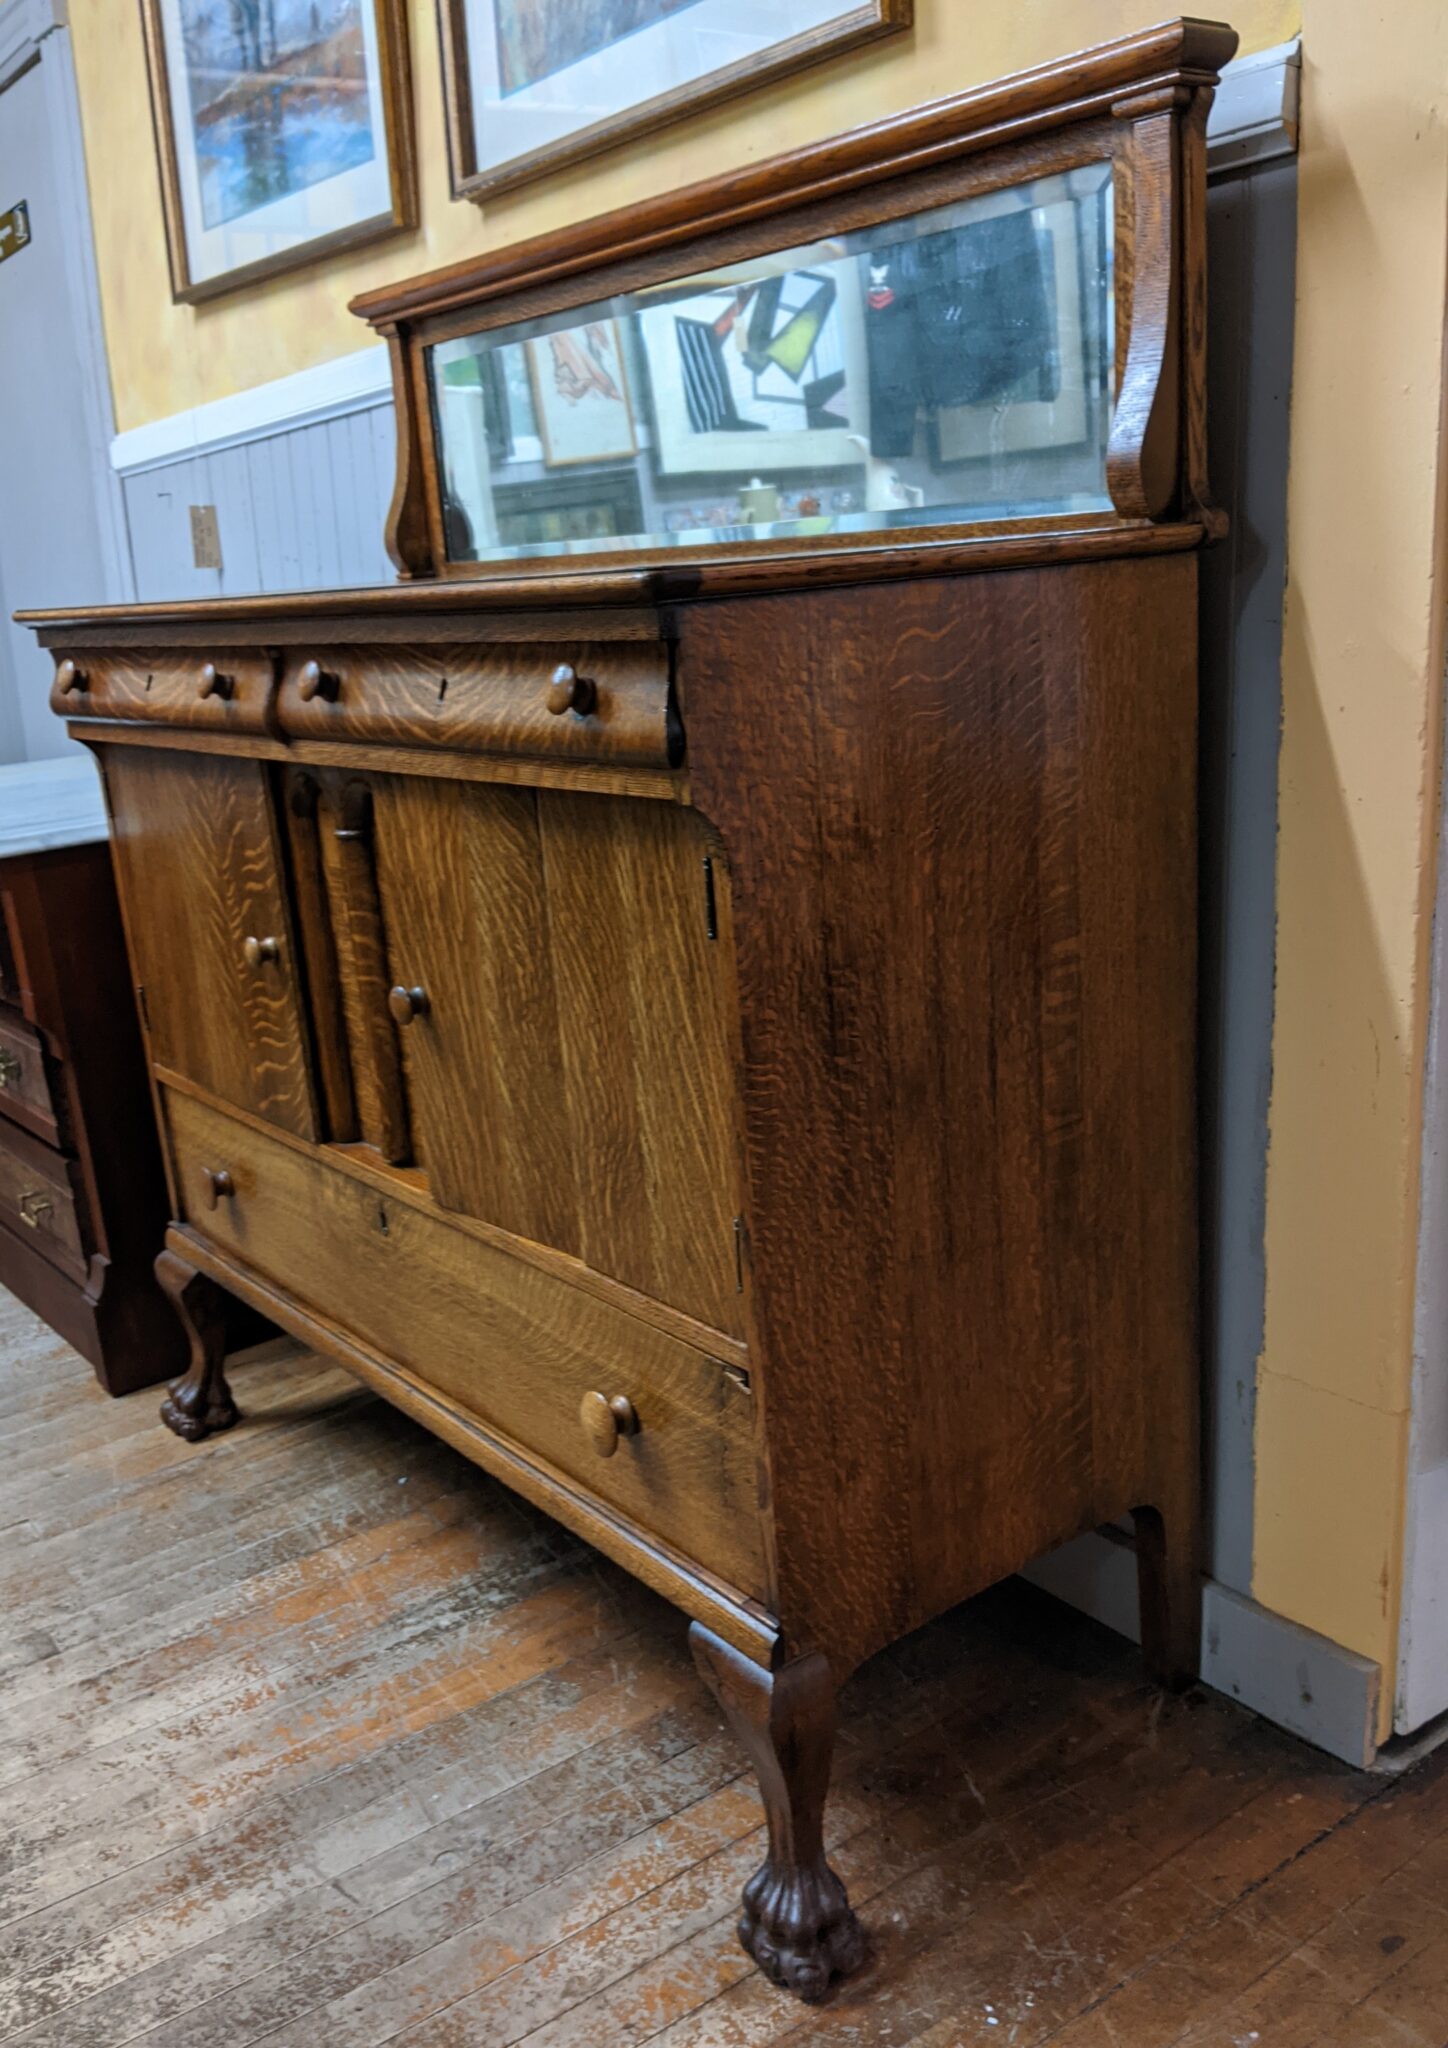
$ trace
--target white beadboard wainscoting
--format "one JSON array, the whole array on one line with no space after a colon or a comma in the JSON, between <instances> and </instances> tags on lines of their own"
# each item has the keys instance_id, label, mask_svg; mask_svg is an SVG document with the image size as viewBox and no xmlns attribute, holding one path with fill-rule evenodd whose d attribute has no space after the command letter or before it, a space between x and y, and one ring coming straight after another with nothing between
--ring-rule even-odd
<instances>
[{"instance_id":1,"label":"white beadboard wainscoting","mask_svg":"<svg viewBox=\"0 0 1448 2048\"><path fill-rule=\"evenodd\" d=\"M383 545L383 528L395 471L395 423L389 385L298 422L262 420L248 432L229 430L219 439L201 440L190 453L159 455L120 468L139 601L372 585L393 581L394 572ZM215 506L220 536L221 569L197 569L192 558L190 507ZM318 391L336 381L334 364L309 375ZM137 431L154 445L160 438L150 428ZM266 400L273 387L246 396Z\"/></svg>"}]
</instances>

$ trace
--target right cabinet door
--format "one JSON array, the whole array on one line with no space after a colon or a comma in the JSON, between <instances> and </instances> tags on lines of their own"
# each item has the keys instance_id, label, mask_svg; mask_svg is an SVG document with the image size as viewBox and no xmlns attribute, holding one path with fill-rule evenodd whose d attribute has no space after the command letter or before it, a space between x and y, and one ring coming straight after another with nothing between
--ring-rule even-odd
<instances>
[{"instance_id":1,"label":"right cabinet door","mask_svg":"<svg viewBox=\"0 0 1448 2048\"><path fill-rule=\"evenodd\" d=\"M418 1159L439 1202L577 1256L588 1265L729 1334L742 1334L740 1172L736 1130L728 876L698 815L660 801L382 777L376 785L378 869L391 970L398 985L423 992L417 1015L401 1034Z\"/></svg>"}]
</instances>

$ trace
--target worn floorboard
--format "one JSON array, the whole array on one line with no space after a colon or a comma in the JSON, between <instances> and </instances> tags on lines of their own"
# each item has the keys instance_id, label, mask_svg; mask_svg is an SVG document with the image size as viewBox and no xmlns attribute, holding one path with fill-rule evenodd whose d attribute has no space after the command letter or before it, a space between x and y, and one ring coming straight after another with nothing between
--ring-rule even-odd
<instances>
[{"instance_id":1,"label":"worn floorboard","mask_svg":"<svg viewBox=\"0 0 1448 2048\"><path fill-rule=\"evenodd\" d=\"M812 2012L791 2003L750 1970L733 1941L736 1891L762 1854L760 1801L690 1664L680 1618L643 1589L318 1359L277 1346L235 1372L245 1424L202 1447L183 1447L157 1424L155 1394L107 1401L80 1360L7 1296L0 1301L0 2041L50 2048L694 2048L1448 2048L1448 1754L1396 1780L1351 1773L1203 1691L1167 1701L1145 1684L1130 1649L1026 1587L1005 1587L921 1632L857 1674L843 1696L830 1845L874 1944L867 1972Z\"/></svg>"}]
</instances>

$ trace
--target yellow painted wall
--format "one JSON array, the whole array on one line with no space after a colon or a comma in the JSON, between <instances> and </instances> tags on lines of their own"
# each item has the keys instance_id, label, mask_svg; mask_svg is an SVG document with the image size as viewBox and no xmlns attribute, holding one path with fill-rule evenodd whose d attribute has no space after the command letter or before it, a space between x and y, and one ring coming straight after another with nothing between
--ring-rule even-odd
<instances>
[{"instance_id":1,"label":"yellow painted wall","mask_svg":"<svg viewBox=\"0 0 1448 2048\"><path fill-rule=\"evenodd\" d=\"M1448 204L1448 10L1441 0L1304 0L1304 68L1280 802L1277 987L1267 1204L1267 1315L1259 1384L1254 1592L1258 1600L1381 1663L1385 1674L1383 1734L1390 1718L1400 1583L1421 1111L1444 649L1442 393Z\"/></svg>"},{"instance_id":2,"label":"yellow painted wall","mask_svg":"<svg viewBox=\"0 0 1448 2048\"><path fill-rule=\"evenodd\" d=\"M494 201L485 211L448 193L434 0L409 0L421 185L421 230L198 309L172 305L136 0L69 0L116 416L121 431L360 348L373 339L345 309L356 291L483 251L850 127L1158 21L1172 11L1159 0L1008 0L916 0L917 26L891 43L821 66L713 113ZM1300 0L1236 0L1230 13L1247 49L1270 46L1297 32Z\"/></svg>"}]
</instances>

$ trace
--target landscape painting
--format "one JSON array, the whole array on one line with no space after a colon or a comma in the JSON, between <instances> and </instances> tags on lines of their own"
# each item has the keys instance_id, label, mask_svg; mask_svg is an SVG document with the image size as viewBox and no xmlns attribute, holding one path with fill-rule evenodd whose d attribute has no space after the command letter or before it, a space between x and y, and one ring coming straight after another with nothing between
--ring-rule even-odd
<instances>
[{"instance_id":1,"label":"landscape painting","mask_svg":"<svg viewBox=\"0 0 1448 2048\"><path fill-rule=\"evenodd\" d=\"M408 111L399 85L406 72L404 0L142 0L174 283L177 297L198 297L327 248L409 224L415 214Z\"/></svg>"},{"instance_id":2,"label":"landscape painting","mask_svg":"<svg viewBox=\"0 0 1448 2048\"><path fill-rule=\"evenodd\" d=\"M566 68L624 38L697 4L697 0L497 0L496 29L501 89L505 95L517 92Z\"/></svg>"},{"instance_id":3,"label":"landscape painting","mask_svg":"<svg viewBox=\"0 0 1448 2048\"><path fill-rule=\"evenodd\" d=\"M204 223L213 228L371 159L375 152L360 0L181 0L182 32Z\"/></svg>"}]
</instances>

